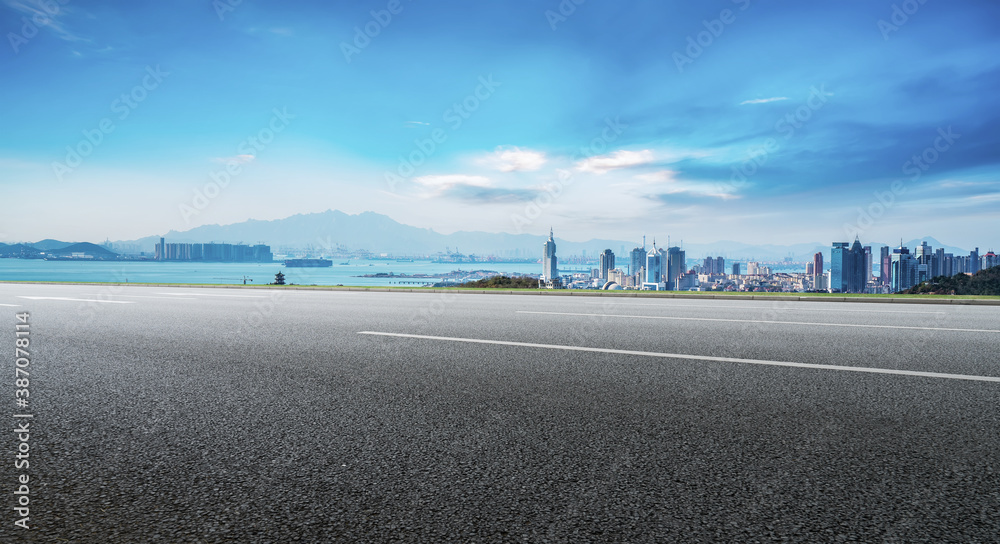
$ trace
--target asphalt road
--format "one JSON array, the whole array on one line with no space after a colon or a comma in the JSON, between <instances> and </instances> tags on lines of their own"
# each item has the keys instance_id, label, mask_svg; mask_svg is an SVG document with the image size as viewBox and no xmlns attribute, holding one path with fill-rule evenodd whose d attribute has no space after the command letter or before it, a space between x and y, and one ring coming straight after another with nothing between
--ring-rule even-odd
<instances>
[{"instance_id":1,"label":"asphalt road","mask_svg":"<svg viewBox=\"0 0 1000 544\"><path fill-rule=\"evenodd\" d=\"M6 495L0 542L767 542L771 541L996 542L1000 535L1000 307L428 294L2 284L0 288L0 350L7 414L33 414L32 420L9 418L11 428L30 420L30 469L15 469L18 433L6 437L1 483ZM30 312L30 404L15 407L15 313ZM30 476L30 530L15 527L18 476Z\"/></svg>"}]
</instances>

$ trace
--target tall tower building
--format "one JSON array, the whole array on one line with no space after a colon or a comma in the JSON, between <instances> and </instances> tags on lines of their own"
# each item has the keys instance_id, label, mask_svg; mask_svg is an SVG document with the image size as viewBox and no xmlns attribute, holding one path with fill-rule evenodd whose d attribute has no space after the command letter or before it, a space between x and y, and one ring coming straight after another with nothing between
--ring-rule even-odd
<instances>
[{"instance_id":1,"label":"tall tower building","mask_svg":"<svg viewBox=\"0 0 1000 544\"><path fill-rule=\"evenodd\" d=\"M848 280L850 264L849 260L850 248L848 242L834 242L831 251L830 288L831 292L846 292Z\"/></svg>"},{"instance_id":2,"label":"tall tower building","mask_svg":"<svg viewBox=\"0 0 1000 544\"><path fill-rule=\"evenodd\" d=\"M666 264L667 271L666 290L677 290L677 279L686 272L686 253L679 247L668 247L668 260Z\"/></svg>"},{"instance_id":3,"label":"tall tower building","mask_svg":"<svg viewBox=\"0 0 1000 544\"><path fill-rule=\"evenodd\" d=\"M880 247L880 274L879 283L883 286L887 287L891 285L890 277L891 265L891 249L887 246Z\"/></svg>"},{"instance_id":4,"label":"tall tower building","mask_svg":"<svg viewBox=\"0 0 1000 544\"><path fill-rule=\"evenodd\" d=\"M814 285L818 285L816 276L823 276L824 270L823 252L816 252L813 257L814 281Z\"/></svg>"},{"instance_id":5,"label":"tall tower building","mask_svg":"<svg viewBox=\"0 0 1000 544\"><path fill-rule=\"evenodd\" d=\"M891 265L890 274L892 291L896 292L908 289L916 284L917 262L910 253L908 248L901 246L893 251L891 258Z\"/></svg>"},{"instance_id":6,"label":"tall tower building","mask_svg":"<svg viewBox=\"0 0 1000 544\"><path fill-rule=\"evenodd\" d=\"M615 256L611 249L605 249L599 256L600 277L605 280L607 280L609 271L615 268Z\"/></svg>"},{"instance_id":7,"label":"tall tower building","mask_svg":"<svg viewBox=\"0 0 1000 544\"><path fill-rule=\"evenodd\" d=\"M652 290L662 290L665 286L662 281L663 272L662 261L662 253L656 246L654 241L652 247L647 254L645 266L645 277L642 286L643 289Z\"/></svg>"},{"instance_id":8,"label":"tall tower building","mask_svg":"<svg viewBox=\"0 0 1000 544\"><path fill-rule=\"evenodd\" d=\"M557 286L559 282L558 266L558 262L556 254L556 246L553 235L552 229L550 227L550 236L547 241L543 244L543 261L542 280L551 287Z\"/></svg>"}]
</instances>

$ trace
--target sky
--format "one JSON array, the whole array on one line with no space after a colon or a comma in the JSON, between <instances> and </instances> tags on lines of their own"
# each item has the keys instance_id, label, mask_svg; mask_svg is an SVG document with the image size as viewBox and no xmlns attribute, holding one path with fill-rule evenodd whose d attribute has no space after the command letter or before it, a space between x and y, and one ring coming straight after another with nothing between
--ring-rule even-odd
<instances>
[{"instance_id":1,"label":"sky","mask_svg":"<svg viewBox=\"0 0 1000 544\"><path fill-rule=\"evenodd\" d=\"M167 2L60 0L0 0L0 103L0 241L133 239L174 230L337 209L349 213L378 212L406 224L444 232L471 231L547 234L551 226L563 240L673 238L694 242L732 241L781 244L861 239L864 244L931 236L949 245L1000 247L1000 32L1000 2L931 0L822 2L741 0L685 1L518 0L491 2L397 0L347 1L174 0Z\"/></svg>"}]
</instances>

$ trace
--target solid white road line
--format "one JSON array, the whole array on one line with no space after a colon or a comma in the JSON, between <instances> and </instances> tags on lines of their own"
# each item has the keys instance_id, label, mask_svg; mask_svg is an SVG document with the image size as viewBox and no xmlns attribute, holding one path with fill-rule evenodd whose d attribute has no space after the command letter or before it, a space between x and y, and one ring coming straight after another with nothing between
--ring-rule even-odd
<instances>
[{"instance_id":1,"label":"solid white road line","mask_svg":"<svg viewBox=\"0 0 1000 544\"><path fill-rule=\"evenodd\" d=\"M217 297L249 298L266 298L261 295L239 295L219 294L197 293L156 293L162 295L169 295L174 297L181 296L200 297L198 296Z\"/></svg>"},{"instance_id":2,"label":"solid white road line","mask_svg":"<svg viewBox=\"0 0 1000 544\"><path fill-rule=\"evenodd\" d=\"M13 304L0 304L0 306L5 307L18 307L21 305Z\"/></svg>"},{"instance_id":3,"label":"solid white road line","mask_svg":"<svg viewBox=\"0 0 1000 544\"><path fill-rule=\"evenodd\" d=\"M1000 377L954 374L918 371L865 367L857 367L776 361L708 356L639 351L605 348L580 347L576 346L464 338L367 331L359 331L357 334L404 338L482 344L588 352L649 357L737 363L800 368L881 374L935 378L992 382L1000 383Z\"/></svg>"},{"instance_id":4,"label":"solid white road line","mask_svg":"<svg viewBox=\"0 0 1000 544\"><path fill-rule=\"evenodd\" d=\"M63 297L50 297L28 296L19 296L17 297L32 300L51 300L64 301L87 302L107 303L118 304L134 304L136 301L120 301L112 300L90 299L86 299Z\"/></svg>"},{"instance_id":5,"label":"solid white road line","mask_svg":"<svg viewBox=\"0 0 1000 544\"><path fill-rule=\"evenodd\" d=\"M806 311L815 311L826 312L830 311L851 312L874 313L894 313L917 314L943 314L946 312L940 311L933 312L927 311L884 310L856 309L814 308L805 308L785 306L780 307L776 307L752 305L714 305L678 304L665 303L663 304L629 304L626 302L612 302L609 300L605 302L595 302L587 301L586 304L620 304L625 307L638 306L646 306L663 308L667 309L686 308L717 308L757 310L783 310ZM788 304L802 304L794 302L790 302Z\"/></svg>"},{"instance_id":6,"label":"solid white road line","mask_svg":"<svg viewBox=\"0 0 1000 544\"><path fill-rule=\"evenodd\" d=\"M515 313L543 315L575 316L594 317L621 318L646 319L675 320L721 322L750 323L777 324L794 325L867 328L896 329L938 331L1000 333L1000 330L984 329L968 329L908 326L831 323L799 322L764 320L749 320L714 318L634 315L551 312L529 311L518 311Z\"/></svg>"},{"instance_id":7,"label":"solid white road line","mask_svg":"<svg viewBox=\"0 0 1000 544\"><path fill-rule=\"evenodd\" d=\"M158 299L173 300L198 300L195 298L186 298L170 297L162 296L164 297L153 296L131 295L111 294L106 296L117 297L138 298ZM106 295L98 294L85 294L82 296L104 296Z\"/></svg>"}]
</instances>

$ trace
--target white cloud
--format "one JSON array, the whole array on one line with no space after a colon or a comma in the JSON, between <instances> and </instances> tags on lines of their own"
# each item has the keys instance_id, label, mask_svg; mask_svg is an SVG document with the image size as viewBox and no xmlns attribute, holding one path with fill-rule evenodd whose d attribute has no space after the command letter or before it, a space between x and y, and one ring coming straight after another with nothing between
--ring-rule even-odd
<instances>
[{"instance_id":1,"label":"white cloud","mask_svg":"<svg viewBox=\"0 0 1000 544\"><path fill-rule=\"evenodd\" d=\"M529 150L511 146L498 146L494 152L481 161L488 166L502 172L523 171L535 171L540 169L547 161L545 153L537 151Z\"/></svg>"},{"instance_id":2,"label":"white cloud","mask_svg":"<svg viewBox=\"0 0 1000 544\"><path fill-rule=\"evenodd\" d=\"M587 158L578 162L576 166L577 170L602 174L615 169L634 167L650 163L656 158L651 150L631 151L620 150L609 154Z\"/></svg>"},{"instance_id":3,"label":"white cloud","mask_svg":"<svg viewBox=\"0 0 1000 544\"><path fill-rule=\"evenodd\" d=\"M788 97L772 97L770 98L754 99L746 100L740 103L740 105L755 104L761 104L773 102L780 101L788 100Z\"/></svg>"},{"instance_id":4,"label":"white cloud","mask_svg":"<svg viewBox=\"0 0 1000 544\"><path fill-rule=\"evenodd\" d=\"M442 190L451 188L460 185L480 187L491 187L492 183L489 179L483 176L456 174L450 175L431 175L418 177L414 179L415 182L426 187Z\"/></svg>"},{"instance_id":5,"label":"white cloud","mask_svg":"<svg viewBox=\"0 0 1000 544\"><path fill-rule=\"evenodd\" d=\"M415 121L408 121L403 124L405 125L412 128L412 127L421 126L428 126L431 124L427 122Z\"/></svg>"},{"instance_id":6,"label":"white cloud","mask_svg":"<svg viewBox=\"0 0 1000 544\"><path fill-rule=\"evenodd\" d=\"M633 186L637 185L653 194L663 195L686 194L694 196L710 197L725 200L731 200L740 198L740 196L726 190L724 185L719 184L687 181L678 179L678 172L670 170L663 170L634 176L644 184L634 184L624 183L618 185L623 186L629 185Z\"/></svg>"},{"instance_id":7,"label":"white cloud","mask_svg":"<svg viewBox=\"0 0 1000 544\"><path fill-rule=\"evenodd\" d=\"M247 154L242 154L229 157L221 157L213 158L212 161L217 163L228 164L234 163L235 164L246 164L251 162L255 160L255 156Z\"/></svg>"}]
</instances>

